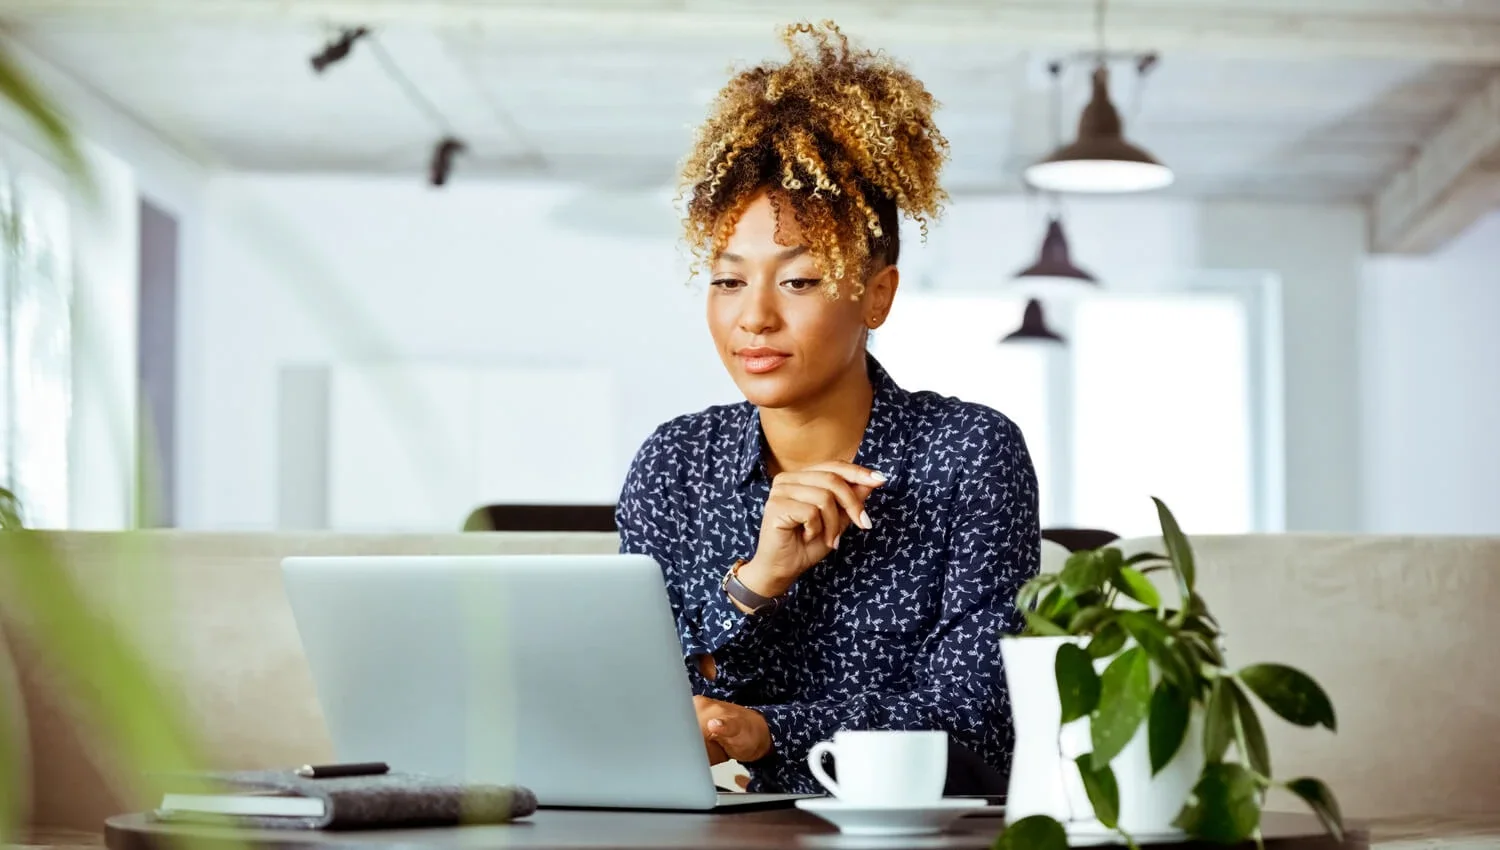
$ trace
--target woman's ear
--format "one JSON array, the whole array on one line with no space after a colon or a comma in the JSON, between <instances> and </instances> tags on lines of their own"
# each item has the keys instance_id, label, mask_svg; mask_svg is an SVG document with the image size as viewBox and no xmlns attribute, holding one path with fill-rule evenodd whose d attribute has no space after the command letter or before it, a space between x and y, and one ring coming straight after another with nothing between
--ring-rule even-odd
<instances>
[{"instance_id":1,"label":"woman's ear","mask_svg":"<svg viewBox=\"0 0 1500 850\"><path fill-rule=\"evenodd\" d=\"M900 279L898 268L894 265L886 265L869 278L866 283L864 294L861 300L863 307L863 319L866 327L873 330L881 326L889 314Z\"/></svg>"}]
</instances>

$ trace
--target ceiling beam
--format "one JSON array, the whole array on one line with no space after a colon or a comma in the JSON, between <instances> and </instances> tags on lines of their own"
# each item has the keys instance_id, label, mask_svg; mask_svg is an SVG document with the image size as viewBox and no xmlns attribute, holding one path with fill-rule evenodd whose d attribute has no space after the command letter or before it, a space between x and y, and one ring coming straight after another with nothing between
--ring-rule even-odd
<instances>
[{"instance_id":1,"label":"ceiling beam","mask_svg":"<svg viewBox=\"0 0 1500 850\"><path fill-rule=\"evenodd\" d=\"M92 23L169 17L173 20L297 21L342 25L476 27L532 33L589 31L622 37L679 36L699 38L768 38L774 22L805 17L796 4L777 2L713 9L673 3L578 7L559 3L450 0L0 0L0 18L12 21L82 18ZM1158 0L1109 10L1108 41L1112 51L1183 50L1249 58L1368 58L1484 64L1500 59L1500 20L1443 16L1327 12L1314 9L1257 11L1189 2ZM1094 18L1089 4L1063 6L1052 0L1021 0L1012 3L949 7L927 4L868 5L838 4L824 9L862 40L906 44L978 43L1021 48L1088 49L1094 47Z\"/></svg>"},{"instance_id":2,"label":"ceiling beam","mask_svg":"<svg viewBox=\"0 0 1500 850\"><path fill-rule=\"evenodd\" d=\"M1451 120L1431 136L1407 167L1395 174L1375 198L1371 220L1371 248L1377 253L1427 253L1441 246L1487 212L1500 206L1500 75L1496 76L1457 110Z\"/></svg>"}]
</instances>

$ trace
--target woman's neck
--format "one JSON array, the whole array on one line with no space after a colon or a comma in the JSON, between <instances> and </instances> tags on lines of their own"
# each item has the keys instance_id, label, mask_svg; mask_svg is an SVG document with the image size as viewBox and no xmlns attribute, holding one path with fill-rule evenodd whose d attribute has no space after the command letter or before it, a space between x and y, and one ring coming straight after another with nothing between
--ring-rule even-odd
<instances>
[{"instance_id":1,"label":"woman's neck","mask_svg":"<svg viewBox=\"0 0 1500 850\"><path fill-rule=\"evenodd\" d=\"M834 460L852 462L858 450L868 423L873 403L874 390L868 375L865 360L860 358L858 365L810 404L786 408L760 410L761 424L769 452L767 463L771 476L787 471L796 471L816 464Z\"/></svg>"}]
</instances>

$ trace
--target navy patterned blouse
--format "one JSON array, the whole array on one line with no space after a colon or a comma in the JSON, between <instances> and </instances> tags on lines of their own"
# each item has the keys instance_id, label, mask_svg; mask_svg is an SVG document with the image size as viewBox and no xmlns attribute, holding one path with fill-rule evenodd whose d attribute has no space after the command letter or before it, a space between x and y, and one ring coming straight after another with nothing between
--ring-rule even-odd
<instances>
[{"instance_id":1,"label":"navy patterned blouse","mask_svg":"<svg viewBox=\"0 0 1500 850\"><path fill-rule=\"evenodd\" d=\"M679 417L659 427L639 449L616 507L622 552L650 555L663 569L694 693L755 709L767 720L773 744L771 756L746 766L752 773L750 790L822 794L805 763L810 746L842 729L941 729L997 770L1008 771L1013 734L998 645L1000 634L1018 632L1021 624L1013 602L1018 587L1038 571L1040 538L1036 476L1022 436L1015 423L993 409L931 393L903 391L871 356L868 363L875 394L870 419L854 462L889 477L865 502L873 528L848 527L837 550L803 574L774 613L745 617L721 589L722 578L735 559L753 557L769 488L758 411L747 402ZM695 660L705 653L716 659L716 679L703 677Z\"/></svg>"}]
</instances>

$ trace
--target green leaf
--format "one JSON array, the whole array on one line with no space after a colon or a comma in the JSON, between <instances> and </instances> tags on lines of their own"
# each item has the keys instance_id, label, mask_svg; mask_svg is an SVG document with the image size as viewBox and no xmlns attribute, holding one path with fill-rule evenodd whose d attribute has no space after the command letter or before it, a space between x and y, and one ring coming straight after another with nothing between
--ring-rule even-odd
<instances>
[{"instance_id":1,"label":"green leaf","mask_svg":"<svg viewBox=\"0 0 1500 850\"><path fill-rule=\"evenodd\" d=\"M1164 676L1183 689L1191 687L1192 679L1191 668L1186 665L1172 644L1172 630L1153 616L1144 612L1123 612L1118 615L1118 621L1146 652L1162 671Z\"/></svg>"},{"instance_id":2,"label":"green leaf","mask_svg":"<svg viewBox=\"0 0 1500 850\"><path fill-rule=\"evenodd\" d=\"M12 105L27 122L40 133L55 154L70 178L94 200L93 193L96 188L75 137L64 118L14 59L8 50L0 50L0 98Z\"/></svg>"},{"instance_id":3,"label":"green leaf","mask_svg":"<svg viewBox=\"0 0 1500 850\"><path fill-rule=\"evenodd\" d=\"M19 499L10 491L4 488L0 488L0 531L20 530L24 528L23 513Z\"/></svg>"},{"instance_id":4,"label":"green leaf","mask_svg":"<svg viewBox=\"0 0 1500 850\"><path fill-rule=\"evenodd\" d=\"M1148 657L1140 647L1124 651L1109 664L1101 679L1101 693L1098 707L1091 717L1091 733L1093 748L1093 763L1096 768L1107 766L1123 749L1135 734L1148 712L1150 697L1150 669Z\"/></svg>"},{"instance_id":5,"label":"green leaf","mask_svg":"<svg viewBox=\"0 0 1500 850\"><path fill-rule=\"evenodd\" d=\"M1124 647L1127 636L1123 628L1116 622L1110 622L1100 629L1089 642L1087 649L1090 656L1096 659L1106 658L1116 654Z\"/></svg>"},{"instance_id":6,"label":"green leaf","mask_svg":"<svg viewBox=\"0 0 1500 850\"><path fill-rule=\"evenodd\" d=\"M1097 818L1104 825L1112 829L1117 828L1119 812L1119 790L1112 770L1107 763L1101 768L1094 768L1091 763L1091 754L1085 753L1077 758L1075 762L1079 771L1082 781Z\"/></svg>"},{"instance_id":7,"label":"green leaf","mask_svg":"<svg viewBox=\"0 0 1500 850\"><path fill-rule=\"evenodd\" d=\"M1106 581L1112 579L1125 564L1125 560L1120 549L1113 546L1098 550L1098 556L1103 562L1106 577Z\"/></svg>"},{"instance_id":8,"label":"green leaf","mask_svg":"<svg viewBox=\"0 0 1500 850\"><path fill-rule=\"evenodd\" d=\"M1189 701L1204 698L1211 683L1204 677L1203 672L1204 661L1190 643L1180 637L1174 647L1176 653L1181 660L1188 673L1188 679L1186 685L1182 689L1186 691Z\"/></svg>"},{"instance_id":9,"label":"green leaf","mask_svg":"<svg viewBox=\"0 0 1500 850\"><path fill-rule=\"evenodd\" d=\"M1211 764L1221 762L1232 740L1235 727L1235 705L1232 697L1227 692L1225 678L1217 677L1210 689L1205 711L1204 734L1204 752L1206 761Z\"/></svg>"},{"instance_id":10,"label":"green leaf","mask_svg":"<svg viewBox=\"0 0 1500 850\"><path fill-rule=\"evenodd\" d=\"M1016 602L1017 608L1021 610L1033 609L1040 596L1042 591L1054 586L1057 581L1056 573L1038 575L1027 581L1017 593Z\"/></svg>"},{"instance_id":11,"label":"green leaf","mask_svg":"<svg viewBox=\"0 0 1500 850\"><path fill-rule=\"evenodd\" d=\"M1060 585L1066 598L1075 597L1088 591L1102 588L1109 578L1108 563L1098 552L1087 550L1075 553L1069 558L1060 574Z\"/></svg>"},{"instance_id":12,"label":"green leaf","mask_svg":"<svg viewBox=\"0 0 1500 850\"><path fill-rule=\"evenodd\" d=\"M1006 827L992 846L992 850L1068 850L1069 846L1065 829L1059 821L1045 815L1034 815L1022 819Z\"/></svg>"},{"instance_id":13,"label":"green leaf","mask_svg":"<svg viewBox=\"0 0 1500 850\"><path fill-rule=\"evenodd\" d=\"M1101 682L1093 667L1093 661L1083 649L1075 644L1068 643L1061 646L1057 652L1054 666L1061 707L1061 723L1066 724L1087 715L1094 710L1099 701Z\"/></svg>"},{"instance_id":14,"label":"green leaf","mask_svg":"<svg viewBox=\"0 0 1500 850\"><path fill-rule=\"evenodd\" d=\"M1226 686L1234 701L1237 718L1238 739L1242 750L1249 762L1252 769L1264 777L1271 777L1271 765L1269 751L1263 728L1258 718L1255 707L1243 690L1234 681L1227 681Z\"/></svg>"},{"instance_id":15,"label":"green leaf","mask_svg":"<svg viewBox=\"0 0 1500 850\"><path fill-rule=\"evenodd\" d=\"M1023 615L1027 623L1028 631L1034 636L1068 636L1065 629L1033 611L1024 611Z\"/></svg>"},{"instance_id":16,"label":"green leaf","mask_svg":"<svg viewBox=\"0 0 1500 850\"><path fill-rule=\"evenodd\" d=\"M1253 775L1241 765L1232 763L1208 764L1174 824L1195 837L1226 844L1244 842L1259 828L1260 816L1257 784Z\"/></svg>"},{"instance_id":17,"label":"green leaf","mask_svg":"<svg viewBox=\"0 0 1500 850\"><path fill-rule=\"evenodd\" d=\"M1338 803L1331 790L1320 780L1304 777L1286 783L1286 787L1304 800L1319 818L1327 831L1338 842L1343 842L1344 830L1342 817Z\"/></svg>"},{"instance_id":18,"label":"green leaf","mask_svg":"<svg viewBox=\"0 0 1500 850\"><path fill-rule=\"evenodd\" d=\"M1194 558L1190 545L1169 508L1160 499L1153 497L1153 501L1156 505L1165 545L1176 575L1182 597L1186 600L1190 597L1195 586L1195 567Z\"/></svg>"},{"instance_id":19,"label":"green leaf","mask_svg":"<svg viewBox=\"0 0 1500 850\"><path fill-rule=\"evenodd\" d=\"M1082 609L1072 618L1068 626L1069 633L1077 635L1093 632L1099 626L1115 617L1116 610L1104 605L1093 605Z\"/></svg>"},{"instance_id":20,"label":"green leaf","mask_svg":"<svg viewBox=\"0 0 1500 850\"><path fill-rule=\"evenodd\" d=\"M1195 632L1181 632L1180 638L1184 644L1191 647L1194 652L1202 661L1212 664L1217 667L1223 667L1224 663L1222 655L1214 642Z\"/></svg>"},{"instance_id":21,"label":"green leaf","mask_svg":"<svg viewBox=\"0 0 1500 850\"><path fill-rule=\"evenodd\" d=\"M1153 609L1159 609L1161 605L1161 600L1158 592L1145 575L1129 566L1122 566L1112 579L1112 583L1125 595Z\"/></svg>"},{"instance_id":22,"label":"green leaf","mask_svg":"<svg viewBox=\"0 0 1500 850\"><path fill-rule=\"evenodd\" d=\"M1169 559L1165 556L1157 553L1149 552L1140 552L1125 559L1124 564L1130 566L1147 562L1168 562ZM1165 568L1166 564L1164 563L1161 566L1147 569L1158 569Z\"/></svg>"},{"instance_id":23,"label":"green leaf","mask_svg":"<svg viewBox=\"0 0 1500 850\"><path fill-rule=\"evenodd\" d=\"M1066 595L1060 586L1054 586L1044 597L1042 601L1035 609L1037 613L1059 625L1067 624L1079 607L1074 600Z\"/></svg>"},{"instance_id":24,"label":"green leaf","mask_svg":"<svg viewBox=\"0 0 1500 850\"><path fill-rule=\"evenodd\" d=\"M1303 672L1289 666L1274 664L1261 664L1247 667L1238 672L1237 677L1270 708L1285 720L1296 725L1307 727L1322 725L1336 732L1336 717L1331 701L1318 683Z\"/></svg>"},{"instance_id":25,"label":"green leaf","mask_svg":"<svg viewBox=\"0 0 1500 850\"><path fill-rule=\"evenodd\" d=\"M1152 772L1153 776L1166 766L1177 753L1186 736L1191 708L1191 704L1186 695L1168 682L1162 680L1153 693L1148 716L1148 740Z\"/></svg>"}]
</instances>

